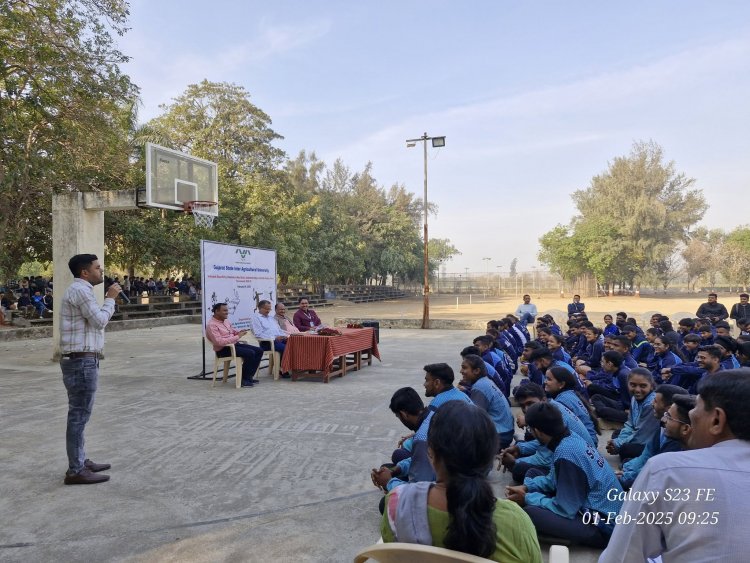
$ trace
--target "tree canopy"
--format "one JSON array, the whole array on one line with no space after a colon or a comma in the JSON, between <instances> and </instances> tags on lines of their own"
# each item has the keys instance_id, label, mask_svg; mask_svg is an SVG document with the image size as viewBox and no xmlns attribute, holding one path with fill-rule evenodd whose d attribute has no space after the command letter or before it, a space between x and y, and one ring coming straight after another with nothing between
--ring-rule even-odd
<instances>
[{"instance_id":1,"label":"tree canopy","mask_svg":"<svg viewBox=\"0 0 750 563\"><path fill-rule=\"evenodd\" d=\"M4 210L0 217L0 274L9 275L22 260L51 260L51 196L53 192L69 190L115 189L121 187L129 166L125 129L128 121L127 110L138 91L118 66L128 59L116 48L113 35L125 33L128 11L125 0L7 0L0 4L0 121L0 208Z\"/></svg>"},{"instance_id":2,"label":"tree canopy","mask_svg":"<svg viewBox=\"0 0 750 563\"><path fill-rule=\"evenodd\" d=\"M110 214L107 218L107 247L109 259L130 271L184 271L198 273L200 238L277 250L277 267L282 281L311 281L316 284L420 279L423 253L420 235L422 203L401 184L383 188L374 177L371 162L362 171L354 172L338 159L330 168L313 153L302 152L292 160L273 144L282 137L272 129L271 118L251 102L249 93L238 85L205 81L190 86L170 104L162 106L164 113L145 125L148 136L167 146L218 163L220 218L211 232L193 226L184 214L150 210ZM443 253L434 256L433 265L440 259L446 259L457 252L447 239L439 242ZM143 185L143 152L136 154L134 185Z\"/></svg>"},{"instance_id":3,"label":"tree canopy","mask_svg":"<svg viewBox=\"0 0 750 563\"><path fill-rule=\"evenodd\" d=\"M662 148L654 142L636 142L629 155L615 158L604 173L593 177L588 187L571 194L578 213L567 226L559 225L541 237L539 259L568 280L585 273L592 273L601 284L626 283L638 285L649 276L657 275L661 281L674 269L672 256L680 245L688 241L690 231L702 218L707 206L700 189L695 188L695 180L677 171L674 162L665 162Z\"/></svg>"}]
</instances>

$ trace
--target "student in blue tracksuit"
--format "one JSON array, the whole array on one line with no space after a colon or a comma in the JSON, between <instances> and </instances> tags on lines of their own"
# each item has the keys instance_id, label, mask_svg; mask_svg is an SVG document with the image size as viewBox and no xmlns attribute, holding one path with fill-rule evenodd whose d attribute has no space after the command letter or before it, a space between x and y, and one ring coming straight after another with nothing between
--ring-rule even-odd
<instances>
[{"instance_id":1,"label":"student in blue tracksuit","mask_svg":"<svg viewBox=\"0 0 750 563\"><path fill-rule=\"evenodd\" d=\"M703 325L698 329L701 339L700 346L709 346L714 344L714 338L715 334L712 327L709 325Z\"/></svg>"},{"instance_id":2,"label":"student in blue tracksuit","mask_svg":"<svg viewBox=\"0 0 750 563\"><path fill-rule=\"evenodd\" d=\"M587 396L586 390L576 373L575 369L568 363L554 359L551 352L547 348L542 348L535 351L529 356L530 362L534 363L540 372L545 373L551 367L559 366L568 371L578 380L578 385L577 390L585 396Z\"/></svg>"},{"instance_id":3,"label":"student in blue tracksuit","mask_svg":"<svg viewBox=\"0 0 750 563\"><path fill-rule=\"evenodd\" d=\"M532 354L537 350L542 350L543 346L535 341L530 341L525 344L522 355L519 360L521 374L527 377L529 382L534 383L542 387L544 383L544 373L537 367L535 363L530 360Z\"/></svg>"},{"instance_id":4,"label":"student in blue tracksuit","mask_svg":"<svg viewBox=\"0 0 750 563\"><path fill-rule=\"evenodd\" d=\"M614 324L612 316L608 314L606 314L603 319L605 324L602 332L604 336L616 336L620 334L619 328Z\"/></svg>"},{"instance_id":5,"label":"student in blue tracksuit","mask_svg":"<svg viewBox=\"0 0 750 563\"><path fill-rule=\"evenodd\" d=\"M546 447L533 438L526 441L518 441L513 446L502 450L500 464L512 472L513 479L518 483L522 482L528 472L533 469L534 474L544 474L548 472L551 466L552 454ZM568 408L552 399L547 398L542 387L536 384L530 383L516 388L514 396L524 414L530 406L539 402L547 402L553 405L560 412L566 427L574 434L578 435L586 442L593 446L594 444L588 432L582 422ZM523 416L519 416L518 424L522 428L526 426Z\"/></svg>"},{"instance_id":6,"label":"student in blue tracksuit","mask_svg":"<svg viewBox=\"0 0 750 563\"><path fill-rule=\"evenodd\" d=\"M531 336L525 324L520 321L519 317L512 314L507 314L506 318L511 320L513 324L514 329L518 330L525 338L527 341L531 340Z\"/></svg>"},{"instance_id":7,"label":"student in blue tracksuit","mask_svg":"<svg viewBox=\"0 0 750 563\"><path fill-rule=\"evenodd\" d=\"M611 349L620 353L623 357L623 365L629 369L633 369L639 367L637 362L633 357L631 353L631 342L626 336L622 335L611 338L610 343Z\"/></svg>"},{"instance_id":8,"label":"student in blue tracksuit","mask_svg":"<svg viewBox=\"0 0 750 563\"><path fill-rule=\"evenodd\" d=\"M497 321L498 323L498 330L506 334L508 338L512 341L516 350L518 356L520 356L523 350L523 347L527 341L527 340L523 333L515 328L514 325L513 320L506 317Z\"/></svg>"},{"instance_id":9,"label":"student in blue tracksuit","mask_svg":"<svg viewBox=\"0 0 750 563\"><path fill-rule=\"evenodd\" d=\"M427 438L431 417L443 405L450 401L461 401L471 404L471 399L464 393L453 386L454 376L452 368L444 363L424 365L425 376L424 380L425 396L433 398L428 408L428 413L423 419L414 436L411 457L401 461L392 469L384 466L379 469L372 469L371 476L373 482L378 488L389 491L393 488L405 482L435 481L435 474L429 459L427 449Z\"/></svg>"},{"instance_id":10,"label":"student in blue tracksuit","mask_svg":"<svg viewBox=\"0 0 750 563\"><path fill-rule=\"evenodd\" d=\"M546 379L544 388L547 396L552 397L555 401L568 407L584 425L594 444L598 446L598 437L601 433L596 415L588 401L577 392L578 384L578 379L566 369L556 366L548 369L546 373Z\"/></svg>"},{"instance_id":11,"label":"student in blue tracksuit","mask_svg":"<svg viewBox=\"0 0 750 563\"><path fill-rule=\"evenodd\" d=\"M659 336L654 339L653 345L654 349L653 366L651 370L656 383L662 383L663 381L661 374L663 369L672 367L683 363L684 359L671 341L665 336Z\"/></svg>"},{"instance_id":12,"label":"student in blue tracksuit","mask_svg":"<svg viewBox=\"0 0 750 563\"><path fill-rule=\"evenodd\" d=\"M740 363L741 367L750 367L750 342L744 341L738 343L738 347L736 355L737 358Z\"/></svg>"},{"instance_id":13,"label":"student in blue tracksuit","mask_svg":"<svg viewBox=\"0 0 750 563\"><path fill-rule=\"evenodd\" d=\"M705 377L721 370L722 350L718 345L700 346L694 363L685 363L662 370L662 379L669 382L671 384L678 385L688 390L691 394L695 394L698 382Z\"/></svg>"},{"instance_id":14,"label":"student in blue tracksuit","mask_svg":"<svg viewBox=\"0 0 750 563\"><path fill-rule=\"evenodd\" d=\"M589 371L583 383L586 387L592 404L598 417L606 419L624 422L627 418L625 412L630 403L630 395L628 389L627 380L631 369L624 365L622 354L613 350L609 350L602 355L602 368L597 371Z\"/></svg>"},{"instance_id":15,"label":"student in blue tracksuit","mask_svg":"<svg viewBox=\"0 0 750 563\"><path fill-rule=\"evenodd\" d=\"M511 361L513 372L515 372L515 368L517 364L518 356L515 347L515 343L503 332L498 329L488 328L485 333L495 340L495 348L503 351Z\"/></svg>"},{"instance_id":16,"label":"student in blue tracksuit","mask_svg":"<svg viewBox=\"0 0 750 563\"><path fill-rule=\"evenodd\" d=\"M653 346L655 340L660 334L660 330L657 328L651 327L646 330L645 335L646 340L651 346L648 354L645 359L640 357L639 362L639 366L648 368L649 370L653 370L655 364L655 360L654 356L655 352Z\"/></svg>"},{"instance_id":17,"label":"student in blue tracksuit","mask_svg":"<svg viewBox=\"0 0 750 563\"><path fill-rule=\"evenodd\" d=\"M695 327L695 321L691 318L683 318L678 321L677 333L678 335L678 346L682 347L684 340L685 336L689 334L696 334Z\"/></svg>"},{"instance_id":18,"label":"student in blue tracksuit","mask_svg":"<svg viewBox=\"0 0 750 563\"><path fill-rule=\"evenodd\" d=\"M464 357L461 366L461 373L463 380L471 384L469 396L474 404L486 412L494 423L498 436L500 450L508 447L514 439L514 423L510 405L507 399L497 387L487 376L484 362L480 356L474 355Z\"/></svg>"},{"instance_id":19,"label":"student in blue tracksuit","mask_svg":"<svg viewBox=\"0 0 750 563\"><path fill-rule=\"evenodd\" d=\"M560 361L564 362L572 366L572 358L563 347L564 343L564 339L561 335L551 334L547 341L547 347L552 354L554 359Z\"/></svg>"},{"instance_id":20,"label":"student in blue tracksuit","mask_svg":"<svg viewBox=\"0 0 750 563\"><path fill-rule=\"evenodd\" d=\"M682 343L680 347L680 351L686 363L695 362L699 347L700 347L700 337L695 334L687 334L682 339Z\"/></svg>"},{"instance_id":21,"label":"student in blue tracksuit","mask_svg":"<svg viewBox=\"0 0 750 563\"><path fill-rule=\"evenodd\" d=\"M617 437L608 441L606 448L608 453L620 455L621 462L637 457L641 454L647 442L652 438L653 434L659 427L659 422L654 418L652 403L655 395L654 391L655 385L651 373L645 368L636 368L629 373L628 384L631 397L630 412L624 426Z\"/></svg>"},{"instance_id":22,"label":"student in blue tracksuit","mask_svg":"<svg viewBox=\"0 0 750 563\"><path fill-rule=\"evenodd\" d=\"M603 345L604 343L601 331L598 327L588 327L584 329L584 336L586 340L586 346L582 353L577 356L576 367L583 365L587 366L593 369L598 369L600 366L601 356L604 351Z\"/></svg>"},{"instance_id":23,"label":"student in blue tracksuit","mask_svg":"<svg viewBox=\"0 0 750 563\"><path fill-rule=\"evenodd\" d=\"M505 384L502 378L491 364L485 361L485 364L487 375L503 394L506 395ZM481 357L481 351L475 346L470 346L464 348L460 353L462 359L468 355L477 355Z\"/></svg>"},{"instance_id":24,"label":"student in blue tracksuit","mask_svg":"<svg viewBox=\"0 0 750 563\"><path fill-rule=\"evenodd\" d=\"M721 367L725 370L734 369L738 369L741 367L739 362L734 355L737 349L737 342L731 336L719 335L714 340L714 345L719 347L722 351Z\"/></svg>"},{"instance_id":25,"label":"student in blue tracksuit","mask_svg":"<svg viewBox=\"0 0 750 563\"><path fill-rule=\"evenodd\" d=\"M661 427L654 434L651 440L647 442L641 455L624 463L619 479L624 489L630 489L641 469L650 458L661 453L684 450L681 442L670 438L665 434L665 428ZM666 384L656 386L654 400L652 404L654 417L661 422L664 415L673 403L673 396L679 394L684 394L685 390L679 386Z\"/></svg>"},{"instance_id":26,"label":"student in blue tracksuit","mask_svg":"<svg viewBox=\"0 0 750 563\"><path fill-rule=\"evenodd\" d=\"M637 363L646 363L647 359L653 351L653 347L651 345L645 338L645 337L638 334L636 325L625 325L621 331L631 342L631 354Z\"/></svg>"},{"instance_id":27,"label":"student in blue tracksuit","mask_svg":"<svg viewBox=\"0 0 750 563\"><path fill-rule=\"evenodd\" d=\"M565 340L565 348L567 352L572 354L573 351L577 346L580 334L579 335L580 330L577 326L578 322L573 319L569 319L567 322L568 329L564 336Z\"/></svg>"},{"instance_id":28,"label":"student in blue tracksuit","mask_svg":"<svg viewBox=\"0 0 750 563\"><path fill-rule=\"evenodd\" d=\"M585 331L590 325L593 326L593 324L587 321L582 321L577 324L578 336L578 341L570 351L570 353L574 361L580 356L585 353L588 342L586 338Z\"/></svg>"},{"instance_id":29,"label":"student in blue tracksuit","mask_svg":"<svg viewBox=\"0 0 750 563\"><path fill-rule=\"evenodd\" d=\"M618 514L623 502L617 498L622 489L611 467L598 452L596 448L570 432L565 426L558 410L546 403L540 403L527 408L526 422L537 439L553 452L553 468L547 475L526 478L523 485L506 487L506 497L522 506L532 520L539 535L563 537L575 543L602 549L606 546L614 528L614 521L609 522L605 516ZM601 518L588 520L595 514Z\"/></svg>"},{"instance_id":30,"label":"student in blue tracksuit","mask_svg":"<svg viewBox=\"0 0 750 563\"><path fill-rule=\"evenodd\" d=\"M483 359L494 366L503 382L504 394L508 395L510 391L510 387L515 369L511 360L502 350L495 348L495 341L490 335L483 335L473 339L473 345L478 348Z\"/></svg>"}]
</instances>

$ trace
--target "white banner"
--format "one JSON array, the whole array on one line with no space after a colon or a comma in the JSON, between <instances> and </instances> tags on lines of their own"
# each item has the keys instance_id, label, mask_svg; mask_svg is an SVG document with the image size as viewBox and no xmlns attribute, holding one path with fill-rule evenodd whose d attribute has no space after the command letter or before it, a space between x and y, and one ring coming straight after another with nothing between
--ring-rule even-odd
<instances>
[{"instance_id":1,"label":"white banner","mask_svg":"<svg viewBox=\"0 0 750 563\"><path fill-rule=\"evenodd\" d=\"M276 298L276 251L272 250L252 248L202 240L201 246L203 323L204 334L207 320L212 314L212 306L216 303L227 303L229 310L229 320L234 327L241 330L251 328L251 315L257 311L257 303L262 300L268 300L275 304Z\"/></svg>"}]
</instances>

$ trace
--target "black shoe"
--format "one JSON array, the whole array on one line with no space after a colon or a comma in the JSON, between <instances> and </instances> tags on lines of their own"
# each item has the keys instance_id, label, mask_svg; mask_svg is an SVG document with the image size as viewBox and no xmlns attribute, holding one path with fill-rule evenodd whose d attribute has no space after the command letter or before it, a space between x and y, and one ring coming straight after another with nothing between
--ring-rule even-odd
<instances>
[{"instance_id":1,"label":"black shoe","mask_svg":"<svg viewBox=\"0 0 750 563\"><path fill-rule=\"evenodd\" d=\"M241 384L241 387L244 388L249 387L253 387L254 385L254 383L252 381L248 382L243 381Z\"/></svg>"},{"instance_id":2,"label":"black shoe","mask_svg":"<svg viewBox=\"0 0 750 563\"><path fill-rule=\"evenodd\" d=\"M97 474L85 467L77 474L66 474L64 480L64 485L76 485L95 484L108 481L110 479L109 475Z\"/></svg>"},{"instance_id":3,"label":"black shoe","mask_svg":"<svg viewBox=\"0 0 750 563\"><path fill-rule=\"evenodd\" d=\"M292 378L290 377L292 376L288 373L282 373L281 376L281 378L288 379Z\"/></svg>"},{"instance_id":4,"label":"black shoe","mask_svg":"<svg viewBox=\"0 0 750 563\"><path fill-rule=\"evenodd\" d=\"M111 469L111 465L107 463L99 464L95 463L89 459L84 460L84 467L88 469L92 472L99 472Z\"/></svg>"}]
</instances>

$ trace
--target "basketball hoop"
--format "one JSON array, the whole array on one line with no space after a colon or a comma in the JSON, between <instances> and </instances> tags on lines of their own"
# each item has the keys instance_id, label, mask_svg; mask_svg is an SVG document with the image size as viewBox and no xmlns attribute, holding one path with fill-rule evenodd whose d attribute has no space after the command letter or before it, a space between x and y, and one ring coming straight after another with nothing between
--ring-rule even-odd
<instances>
[{"instance_id":1,"label":"basketball hoop","mask_svg":"<svg viewBox=\"0 0 750 563\"><path fill-rule=\"evenodd\" d=\"M209 229L213 228L213 224L218 212L218 203L213 201L204 201L197 200L185 202L183 206L185 213L192 214L195 221L195 225L201 227Z\"/></svg>"}]
</instances>

